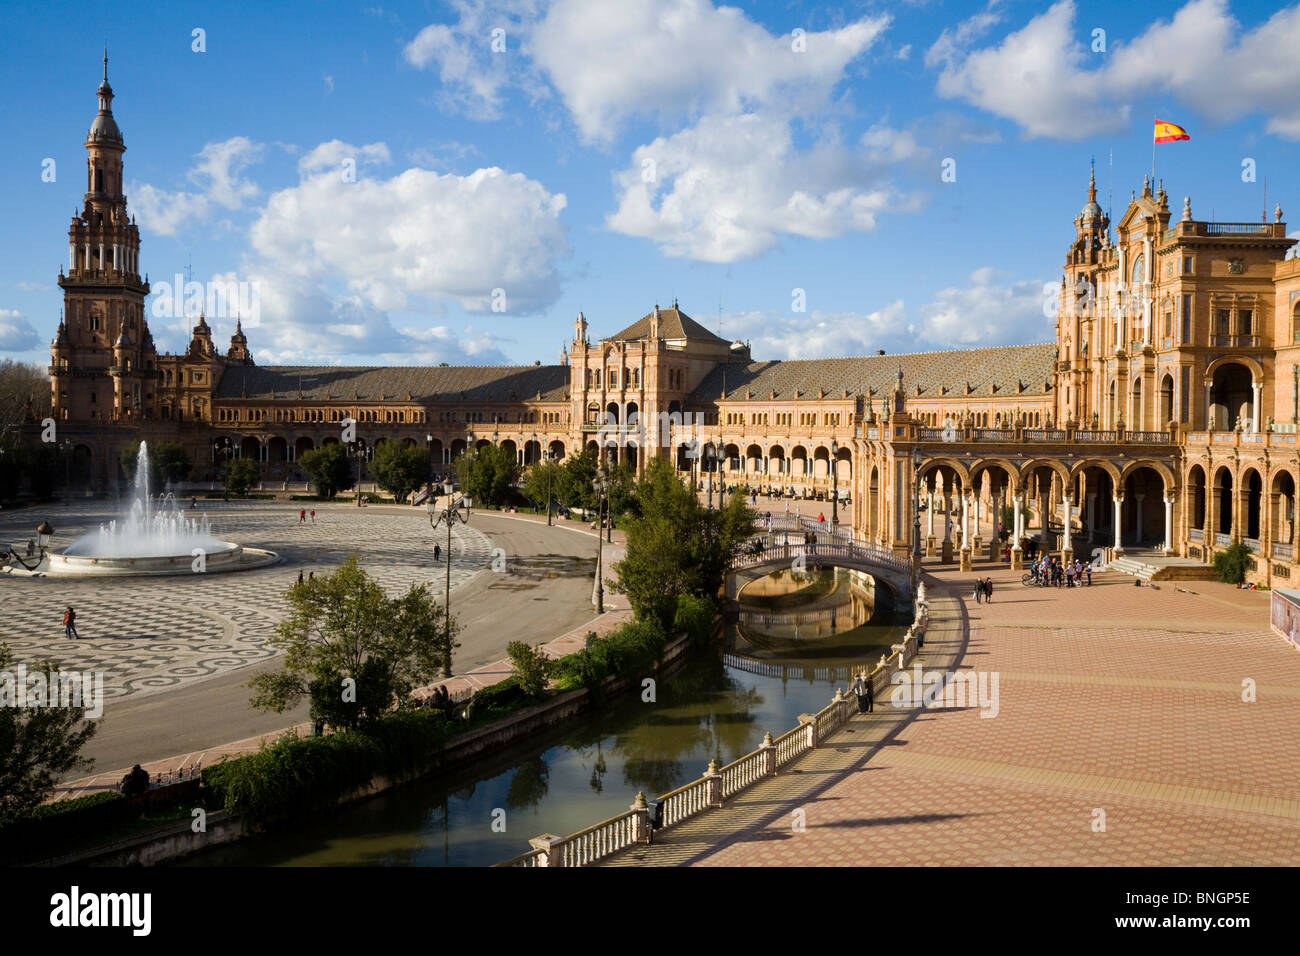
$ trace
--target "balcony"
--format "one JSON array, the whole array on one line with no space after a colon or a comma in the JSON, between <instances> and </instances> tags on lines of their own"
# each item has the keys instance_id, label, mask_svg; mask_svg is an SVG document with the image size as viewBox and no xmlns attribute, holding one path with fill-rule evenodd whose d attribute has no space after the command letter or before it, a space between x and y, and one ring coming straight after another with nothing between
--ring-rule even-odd
<instances>
[{"instance_id":1,"label":"balcony","mask_svg":"<svg viewBox=\"0 0 1300 956\"><path fill-rule=\"evenodd\" d=\"M1243 348L1259 348L1259 335L1217 333L1211 336L1211 346L1216 347Z\"/></svg>"},{"instance_id":2,"label":"balcony","mask_svg":"<svg viewBox=\"0 0 1300 956\"><path fill-rule=\"evenodd\" d=\"M1293 546L1289 544L1274 543L1271 549L1272 557L1281 559L1291 561L1293 557Z\"/></svg>"},{"instance_id":3,"label":"balcony","mask_svg":"<svg viewBox=\"0 0 1300 956\"><path fill-rule=\"evenodd\" d=\"M1250 538L1243 538L1243 542L1249 551L1256 553L1260 552L1260 541L1256 538Z\"/></svg>"},{"instance_id":4,"label":"balcony","mask_svg":"<svg viewBox=\"0 0 1300 956\"><path fill-rule=\"evenodd\" d=\"M1284 223L1219 222L1193 222L1180 222L1162 233L1162 240L1166 243L1180 238L1234 236L1268 238L1285 238Z\"/></svg>"},{"instance_id":5,"label":"balcony","mask_svg":"<svg viewBox=\"0 0 1300 956\"><path fill-rule=\"evenodd\" d=\"M1232 544L1230 534L1222 533L1214 533L1214 544L1218 547L1228 547Z\"/></svg>"},{"instance_id":6,"label":"balcony","mask_svg":"<svg viewBox=\"0 0 1300 956\"><path fill-rule=\"evenodd\" d=\"M1193 528L1189 528L1189 540L1196 542L1203 542L1205 538L1205 533L1203 529Z\"/></svg>"}]
</instances>

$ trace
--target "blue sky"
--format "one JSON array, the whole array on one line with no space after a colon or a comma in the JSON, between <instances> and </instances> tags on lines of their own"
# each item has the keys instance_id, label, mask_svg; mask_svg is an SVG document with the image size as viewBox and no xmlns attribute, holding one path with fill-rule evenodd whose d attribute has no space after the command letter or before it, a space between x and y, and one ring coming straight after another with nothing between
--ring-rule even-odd
<instances>
[{"instance_id":1,"label":"blue sky","mask_svg":"<svg viewBox=\"0 0 1300 956\"><path fill-rule=\"evenodd\" d=\"M157 289L192 262L194 281L246 281L257 296L249 343L261 364L554 363L580 309L598 338L671 301L723 336L750 340L757 358L851 355L1052 340L1043 283L1057 281L1095 155L1102 206L1112 183L1115 220L1151 165L1151 116L1186 126L1192 140L1158 147L1157 166L1177 215L1187 194L1196 217L1258 221L1265 202L1294 214L1300 118L1300 7L1206 0L1183 3L741 3L727 8L704 0L469 0L423 3L156 4L106 19L97 4L7 4L0 59L5 94L0 285L0 356L46 362L62 302L55 279L67 256L66 227L85 190L84 142L108 41L115 116L125 135L128 206L142 228L141 265ZM191 319L151 302L149 322L161 350L183 350ZM224 343L234 315L209 317ZM1253 160L1255 182L1242 181L1244 160Z\"/></svg>"}]
</instances>

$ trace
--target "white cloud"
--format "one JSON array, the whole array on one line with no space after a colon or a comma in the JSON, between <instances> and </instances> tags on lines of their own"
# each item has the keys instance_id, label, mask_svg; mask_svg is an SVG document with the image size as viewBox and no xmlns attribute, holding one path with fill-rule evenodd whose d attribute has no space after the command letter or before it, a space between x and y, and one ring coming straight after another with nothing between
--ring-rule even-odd
<instances>
[{"instance_id":1,"label":"white cloud","mask_svg":"<svg viewBox=\"0 0 1300 956\"><path fill-rule=\"evenodd\" d=\"M455 24L432 24L423 28L403 49L404 60L418 69L436 70L442 87L439 104L449 112L462 112L474 119L499 119L505 89L513 83L526 87L537 97L541 92L528 76L528 68L520 56L523 40L537 16L537 4L531 0L509 0L488 5L484 0L455 0L451 5L459 16ZM493 50L494 40L505 48Z\"/></svg>"},{"instance_id":2,"label":"white cloud","mask_svg":"<svg viewBox=\"0 0 1300 956\"><path fill-rule=\"evenodd\" d=\"M721 111L735 113L763 105L791 112L813 103L819 108L843 77L846 67L871 46L891 22L888 16L863 19L836 30L806 33L805 52L795 52L791 35L774 35L733 7L715 7L706 0L557 0L532 32L529 47L534 61L560 93L585 139L608 142L624 120L635 115L692 116Z\"/></svg>"},{"instance_id":3,"label":"white cloud","mask_svg":"<svg viewBox=\"0 0 1300 956\"><path fill-rule=\"evenodd\" d=\"M201 192L168 191L149 184L131 183L126 189L134 213L142 229L163 235L175 235L183 226L198 224L217 208L237 211L259 194L258 186L239 175L249 166L261 158L264 147L241 135L224 141L208 143L196 156L198 161L187 174L188 180L200 187Z\"/></svg>"},{"instance_id":4,"label":"white cloud","mask_svg":"<svg viewBox=\"0 0 1300 956\"><path fill-rule=\"evenodd\" d=\"M861 149L844 148L830 132L805 152L796 151L788 120L751 112L739 116L709 115L694 126L635 150L630 166L615 176L619 205L605 223L613 231L655 240L666 255L710 262L732 262L756 256L775 246L783 235L825 239L851 232L874 230L880 213L913 208L913 204L884 179L887 165L916 156L920 150L911 134L875 126L862 137Z\"/></svg>"},{"instance_id":5,"label":"white cloud","mask_svg":"<svg viewBox=\"0 0 1300 956\"><path fill-rule=\"evenodd\" d=\"M1267 131L1289 139L1300 139L1300 102L1293 93L1300 83L1300 59L1293 54L1300 45L1300 5L1275 12L1267 21L1246 32L1228 9L1227 0L1190 0L1169 20L1157 20L1129 43L1111 36L1105 56L1090 53L1091 31L1078 31L1074 0L1061 0L994 46L968 52L970 42L989 27L997 15L986 12L943 34L926 55L927 66L943 65L936 88L941 95L961 99L1019 124L1028 136L1079 139L1126 127L1134 100L1164 93L1215 122L1227 122L1261 111L1267 118Z\"/></svg>"},{"instance_id":6,"label":"white cloud","mask_svg":"<svg viewBox=\"0 0 1300 956\"><path fill-rule=\"evenodd\" d=\"M13 352L22 352L38 349L43 343L33 326L18 310L0 309L0 351Z\"/></svg>"},{"instance_id":7,"label":"white cloud","mask_svg":"<svg viewBox=\"0 0 1300 956\"><path fill-rule=\"evenodd\" d=\"M970 274L964 286L940 290L919 307L909 309L902 300L896 300L870 313L813 311L806 314L754 312L729 315L725 320L726 336L750 341L754 356L760 360L869 355L883 348L888 354L1018 344L1049 341L1054 337L1053 320L1044 316L1044 283L1040 280L1018 280L987 266Z\"/></svg>"},{"instance_id":8,"label":"white cloud","mask_svg":"<svg viewBox=\"0 0 1300 956\"><path fill-rule=\"evenodd\" d=\"M469 311L492 313L493 289L504 289L507 314L528 313L553 301L558 294L558 262L570 253L560 214L567 202L563 194L551 194L539 182L492 167L459 176L412 168L388 180L361 177L347 183L334 164L340 155L380 155L382 143L357 149L347 144L329 143L314 149L300 166L301 183L273 194L250 230L251 245L267 273L343 282L349 293L371 308L383 310L424 309L437 300L452 300Z\"/></svg>"}]
</instances>

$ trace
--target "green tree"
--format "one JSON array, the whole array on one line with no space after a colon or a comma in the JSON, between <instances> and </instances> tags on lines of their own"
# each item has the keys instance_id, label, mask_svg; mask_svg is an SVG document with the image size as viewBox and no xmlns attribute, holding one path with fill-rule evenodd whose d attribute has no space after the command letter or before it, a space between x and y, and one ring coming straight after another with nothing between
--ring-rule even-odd
<instances>
[{"instance_id":1,"label":"green tree","mask_svg":"<svg viewBox=\"0 0 1300 956\"><path fill-rule=\"evenodd\" d=\"M370 472L381 487L394 495L396 501L401 502L412 492L423 486L429 479L429 456L426 450L415 445L404 446L390 439L376 446L373 460L370 465Z\"/></svg>"},{"instance_id":2,"label":"green tree","mask_svg":"<svg viewBox=\"0 0 1300 956\"><path fill-rule=\"evenodd\" d=\"M292 587L286 593L290 615L279 624L270 644L284 652L282 671L255 675L246 685L253 689L252 706L281 713L305 697L311 701L312 718L351 729L382 714L416 687L430 682L450 658L458 628L453 617L449 648L445 639L443 609L423 584L393 599L359 566L356 557L349 557L335 572Z\"/></svg>"},{"instance_id":3,"label":"green tree","mask_svg":"<svg viewBox=\"0 0 1300 956\"><path fill-rule=\"evenodd\" d=\"M507 652L512 664L514 675L520 687L527 696L533 698L540 697L546 691L551 670L552 661L539 648L535 649L522 641L513 641L507 644Z\"/></svg>"},{"instance_id":4,"label":"green tree","mask_svg":"<svg viewBox=\"0 0 1300 956\"><path fill-rule=\"evenodd\" d=\"M319 495L328 498L334 497L338 492L352 488L355 482L355 464L344 446L339 443L329 443L320 448L303 453L298 460L299 466L315 487Z\"/></svg>"},{"instance_id":5,"label":"green tree","mask_svg":"<svg viewBox=\"0 0 1300 956\"><path fill-rule=\"evenodd\" d=\"M23 470L28 480L29 489L34 497L41 499L52 497L56 488L64 483L68 468L67 451L56 444L43 442L25 445L20 456Z\"/></svg>"},{"instance_id":6,"label":"green tree","mask_svg":"<svg viewBox=\"0 0 1300 956\"><path fill-rule=\"evenodd\" d=\"M237 495L243 495L260 480L260 471L257 463L250 459L242 458L236 458L228 462L224 468L224 485L228 492Z\"/></svg>"},{"instance_id":7,"label":"green tree","mask_svg":"<svg viewBox=\"0 0 1300 956\"><path fill-rule=\"evenodd\" d=\"M1226 549L1214 554L1214 563L1219 581L1232 584L1239 584L1244 582L1246 573L1250 565L1250 551L1243 542L1235 542Z\"/></svg>"},{"instance_id":8,"label":"green tree","mask_svg":"<svg viewBox=\"0 0 1300 956\"><path fill-rule=\"evenodd\" d=\"M20 491L24 469L24 460L25 448L13 441L0 438L0 500L9 501L15 499Z\"/></svg>"},{"instance_id":9,"label":"green tree","mask_svg":"<svg viewBox=\"0 0 1300 956\"><path fill-rule=\"evenodd\" d=\"M597 456L595 450L586 450L580 454L572 456L563 463L558 478L556 497L565 507L594 510L597 504L597 497L592 485L597 473Z\"/></svg>"},{"instance_id":10,"label":"green tree","mask_svg":"<svg viewBox=\"0 0 1300 956\"><path fill-rule=\"evenodd\" d=\"M149 485L152 493L157 494L168 484L184 480L190 474L191 464L183 446L178 443L164 443L149 446L148 455L150 464ZM123 471L129 481L134 481L138 464L138 456L141 442L137 440L125 445L120 454L120 463Z\"/></svg>"},{"instance_id":11,"label":"green tree","mask_svg":"<svg viewBox=\"0 0 1300 956\"><path fill-rule=\"evenodd\" d=\"M557 493L560 489L564 478L564 465L553 461L539 461L530 466L524 477L523 495L539 509L545 509L549 504L553 505L558 500Z\"/></svg>"},{"instance_id":12,"label":"green tree","mask_svg":"<svg viewBox=\"0 0 1300 956\"><path fill-rule=\"evenodd\" d=\"M680 595L689 594L712 599L718 594L727 565L753 533L754 514L737 494L719 511L707 510L682 482L669 463L652 458L635 490L639 515L626 522L627 550L625 559L614 564L618 591L626 593L638 618L653 620L666 630L673 625Z\"/></svg>"},{"instance_id":13,"label":"green tree","mask_svg":"<svg viewBox=\"0 0 1300 956\"><path fill-rule=\"evenodd\" d=\"M514 454L498 446L486 445L477 450L464 452L456 459L453 468L460 482L462 493L485 505L497 505L505 501L512 487L519 479L520 469Z\"/></svg>"},{"instance_id":14,"label":"green tree","mask_svg":"<svg viewBox=\"0 0 1300 956\"><path fill-rule=\"evenodd\" d=\"M72 770L89 770L93 763L79 754L97 729L97 724L85 719L85 707L18 707L9 702L0 708L0 815L27 810L40 805L53 788L58 778ZM9 672L15 661L8 644L0 643L0 671ZM55 663L43 662L29 668L28 680L38 672L45 675L48 688L50 674L59 668Z\"/></svg>"}]
</instances>

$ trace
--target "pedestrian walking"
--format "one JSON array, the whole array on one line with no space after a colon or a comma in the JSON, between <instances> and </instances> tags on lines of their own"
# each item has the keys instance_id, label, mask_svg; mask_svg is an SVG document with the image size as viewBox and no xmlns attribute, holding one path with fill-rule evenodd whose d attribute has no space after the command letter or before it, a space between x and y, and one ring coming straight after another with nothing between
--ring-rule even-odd
<instances>
[{"instance_id":1,"label":"pedestrian walking","mask_svg":"<svg viewBox=\"0 0 1300 956\"><path fill-rule=\"evenodd\" d=\"M435 562L441 560L441 548L439 544L435 544L434 550L434 554Z\"/></svg>"},{"instance_id":2,"label":"pedestrian walking","mask_svg":"<svg viewBox=\"0 0 1300 956\"><path fill-rule=\"evenodd\" d=\"M1086 571L1087 583L1090 587L1092 583L1092 565L1090 561L1086 566Z\"/></svg>"},{"instance_id":3,"label":"pedestrian walking","mask_svg":"<svg viewBox=\"0 0 1300 956\"><path fill-rule=\"evenodd\" d=\"M308 580L309 582L314 580L314 571L310 572L309 571Z\"/></svg>"},{"instance_id":4,"label":"pedestrian walking","mask_svg":"<svg viewBox=\"0 0 1300 956\"><path fill-rule=\"evenodd\" d=\"M305 523L306 519L306 509L300 509L300 523Z\"/></svg>"},{"instance_id":5,"label":"pedestrian walking","mask_svg":"<svg viewBox=\"0 0 1300 956\"><path fill-rule=\"evenodd\" d=\"M985 579L984 585L985 601L987 603L991 603L993 592L993 583L990 577Z\"/></svg>"},{"instance_id":6,"label":"pedestrian walking","mask_svg":"<svg viewBox=\"0 0 1300 956\"><path fill-rule=\"evenodd\" d=\"M314 523L315 517L315 512L314 508L310 510L311 523Z\"/></svg>"},{"instance_id":7,"label":"pedestrian walking","mask_svg":"<svg viewBox=\"0 0 1300 956\"><path fill-rule=\"evenodd\" d=\"M974 586L974 597L977 604L981 603L984 588L983 580L977 579Z\"/></svg>"},{"instance_id":8,"label":"pedestrian walking","mask_svg":"<svg viewBox=\"0 0 1300 956\"><path fill-rule=\"evenodd\" d=\"M76 613L73 607L68 606L63 619L65 626L65 637L73 639L80 639L75 626Z\"/></svg>"},{"instance_id":9,"label":"pedestrian walking","mask_svg":"<svg viewBox=\"0 0 1300 956\"><path fill-rule=\"evenodd\" d=\"M300 586L304 584L304 572L300 569L297 579L297 584Z\"/></svg>"},{"instance_id":10,"label":"pedestrian walking","mask_svg":"<svg viewBox=\"0 0 1300 956\"><path fill-rule=\"evenodd\" d=\"M865 672L859 672L851 688L852 693L856 696L858 709L859 714L867 713L867 693L869 685Z\"/></svg>"},{"instance_id":11,"label":"pedestrian walking","mask_svg":"<svg viewBox=\"0 0 1300 956\"><path fill-rule=\"evenodd\" d=\"M865 694L866 712L871 714L874 710L874 691L873 684L869 676L865 679ZM918 641L918 646L923 646L923 637Z\"/></svg>"}]
</instances>

